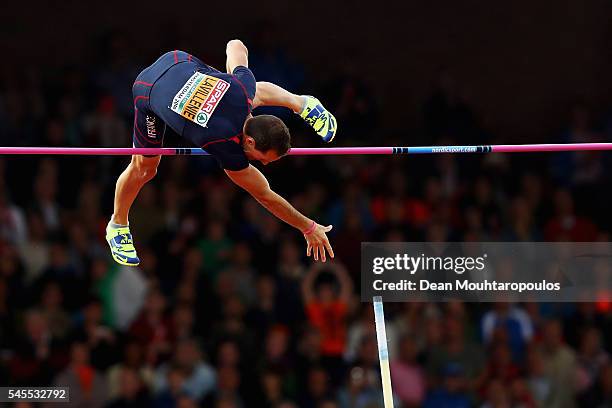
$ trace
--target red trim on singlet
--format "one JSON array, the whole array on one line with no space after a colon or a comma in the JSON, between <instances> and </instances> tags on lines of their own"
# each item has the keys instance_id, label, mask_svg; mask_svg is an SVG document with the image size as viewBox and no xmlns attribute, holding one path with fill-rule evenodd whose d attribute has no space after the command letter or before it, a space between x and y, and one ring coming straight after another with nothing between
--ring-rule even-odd
<instances>
[{"instance_id":1,"label":"red trim on singlet","mask_svg":"<svg viewBox=\"0 0 612 408\"><path fill-rule=\"evenodd\" d=\"M242 132L229 138L212 141L207 143L200 147L203 148L204 148L209 145L218 143L222 142L226 142L230 141L235 143L240 144L240 136L242 133Z\"/></svg>"},{"instance_id":2,"label":"red trim on singlet","mask_svg":"<svg viewBox=\"0 0 612 408\"><path fill-rule=\"evenodd\" d=\"M236 81L240 86L243 92L248 104L249 108L249 113L252 109L253 101L249 98L248 93L245 86L244 85L235 75L231 74L231 75Z\"/></svg>"},{"instance_id":3,"label":"red trim on singlet","mask_svg":"<svg viewBox=\"0 0 612 408\"><path fill-rule=\"evenodd\" d=\"M178 59L177 50L174 50L174 62L177 63L178 63Z\"/></svg>"},{"instance_id":4,"label":"red trim on singlet","mask_svg":"<svg viewBox=\"0 0 612 408\"><path fill-rule=\"evenodd\" d=\"M133 126L134 128L135 135L141 144L142 145L144 145L143 140L146 141L146 140L140 131L137 120L138 114L138 109L136 108L135 107L134 124Z\"/></svg>"},{"instance_id":5,"label":"red trim on singlet","mask_svg":"<svg viewBox=\"0 0 612 408\"><path fill-rule=\"evenodd\" d=\"M212 141L207 143L202 146L201 147L201 148L205 148L210 145L213 144L224 142L226 142L229 140L227 139L220 139L218 140Z\"/></svg>"},{"instance_id":6,"label":"red trim on singlet","mask_svg":"<svg viewBox=\"0 0 612 408\"><path fill-rule=\"evenodd\" d=\"M188 62L191 62L192 58L192 56L190 53L188 56Z\"/></svg>"},{"instance_id":7,"label":"red trim on singlet","mask_svg":"<svg viewBox=\"0 0 612 408\"><path fill-rule=\"evenodd\" d=\"M153 84L152 83L148 83L143 81L138 81L134 82L134 85L140 85L149 86L153 86Z\"/></svg>"},{"instance_id":8,"label":"red trim on singlet","mask_svg":"<svg viewBox=\"0 0 612 408\"><path fill-rule=\"evenodd\" d=\"M135 105L137 101L141 99L143 99L148 100L149 98L148 96L144 96L140 95L142 96L136 96L138 97L134 98L134 103Z\"/></svg>"}]
</instances>

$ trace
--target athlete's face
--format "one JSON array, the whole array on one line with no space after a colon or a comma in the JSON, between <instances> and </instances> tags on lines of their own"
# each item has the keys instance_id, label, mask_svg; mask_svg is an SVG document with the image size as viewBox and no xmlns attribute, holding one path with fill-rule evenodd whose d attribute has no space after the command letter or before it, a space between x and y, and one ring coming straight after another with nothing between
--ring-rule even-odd
<instances>
[{"instance_id":1,"label":"athlete's face","mask_svg":"<svg viewBox=\"0 0 612 408\"><path fill-rule=\"evenodd\" d=\"M258 161L265 165L266 165L279 159L280 157L276 151L272 149L265 152L263 152L255 148L255 142L252 137L246 136L243 144L243 148L247 157L249 161Z\"/></svg>"},{"instance_id":2,"label":"athlete's face","mask_svg":"<svg viewBox=\"0 0 612 408\"><path fill-rule=\"evenodd\" d=\"M249 161L258 161L265 165L266 165L279 159L280 157L274 150L270 150L264 153L254 148L247 151L245 148L245 153Z\"/></svg>"}]
</instances>

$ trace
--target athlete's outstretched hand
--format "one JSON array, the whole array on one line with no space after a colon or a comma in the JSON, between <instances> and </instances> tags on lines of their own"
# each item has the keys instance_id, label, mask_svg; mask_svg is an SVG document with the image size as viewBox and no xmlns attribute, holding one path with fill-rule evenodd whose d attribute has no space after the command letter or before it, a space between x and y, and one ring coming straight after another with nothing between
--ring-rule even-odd
<instances>
[{"instance_id":1,"label":"athlete's outstretched hand","mask_svg":"<svg viewBox=\"0 0 612 408\"><path fill-rule=\"evenodd\" d=\"M332 229L331 225L327 226L323 226L319 224L315 224L314 228L310 231L304 232L304 236L307 243L307 250L306 252L307 256L313 255L315 261L320 259L322 262L326 262L326 251L328 252L331 258L334 258L334 253L326 234L328 232Z\"/></svg>"}]
</instances>

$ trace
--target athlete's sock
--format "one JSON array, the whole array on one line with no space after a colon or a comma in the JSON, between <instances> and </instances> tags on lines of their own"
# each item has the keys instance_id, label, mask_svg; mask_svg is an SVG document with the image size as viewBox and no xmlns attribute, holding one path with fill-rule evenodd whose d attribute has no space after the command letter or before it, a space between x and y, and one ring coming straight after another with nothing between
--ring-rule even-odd
<instances>
[{"instance_id":1,"label":"athlete's sock","mask_svg":"<svg viewBox=\"0 0 612 408\"><path fill-rule=\"evenodd\" d=\"M301 115L302 111L303 112L307 105L308 97L304 95L299 95L301 96L303 100L302 105L299 111L295 112L296 114Z\"/></svg>"},{"instance_id":2,"label":"athlete's sock","mask_svg":"<svg viewBox=\"0 0 612 408\"><path fill-rule=\"evenodd\" d=\"M127 227L129 226L129 222L127 225L119 224L113 222L111 221L113 220L109 221L108 226L114 229L119 228Z\"/></svg>"}]
</instances>

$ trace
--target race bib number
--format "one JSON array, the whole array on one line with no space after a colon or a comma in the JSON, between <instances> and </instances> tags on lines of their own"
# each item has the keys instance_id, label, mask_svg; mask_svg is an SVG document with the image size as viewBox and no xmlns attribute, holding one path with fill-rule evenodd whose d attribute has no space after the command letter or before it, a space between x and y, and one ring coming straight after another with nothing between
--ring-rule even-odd
<instances>
[{"instance_id":1,"label":"race bib number","mask_svg":"<svg viewBox=\"0 0 612 408\"><path fill-rule=\"evenodd\" d=\"M230 84L224 80L197 72L196 71L189 79L181 89L174 97L170 109L187 119L203 127L206 127L214 111L229 88Z\"/></svg>"}]
</instances>

